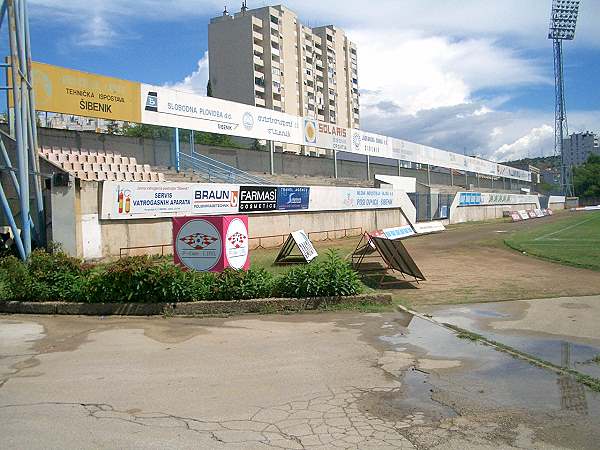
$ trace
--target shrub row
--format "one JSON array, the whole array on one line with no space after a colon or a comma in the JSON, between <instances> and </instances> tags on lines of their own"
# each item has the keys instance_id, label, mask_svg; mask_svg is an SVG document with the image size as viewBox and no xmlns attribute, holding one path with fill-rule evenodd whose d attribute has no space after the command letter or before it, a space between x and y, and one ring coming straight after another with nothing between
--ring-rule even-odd
<instances>
[{"instance_id":1,"label":"shrub row","mask_svg":"<svg viewBox=\"0 0 600 450\"><path fill-rule=\"evenodd\" d=\"M59 252L49 253L36 249L25 264L13 256L0 258L0 301L18 300L23 301L63 301L96 303L105 302L139 302L143 303L164 302L180 302L210 300L232 300L277 297L290 297L295 298L354 295L361 292L361 284L356 272L334 252L330 252L324 260L313 264L294 268L282 275L276 276L263 269L252 269L245 271L226 270L219 274L185 271L173 264L145 256L129 257L108 264L93 266Z\"/></svg>"}]
</instances>

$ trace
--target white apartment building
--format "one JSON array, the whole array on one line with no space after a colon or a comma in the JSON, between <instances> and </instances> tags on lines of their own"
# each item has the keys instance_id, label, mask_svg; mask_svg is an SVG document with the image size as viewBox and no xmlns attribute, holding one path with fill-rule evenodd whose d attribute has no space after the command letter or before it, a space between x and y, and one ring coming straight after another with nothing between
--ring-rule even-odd
<instances>
[{"instance_id":1,"label":"white apartment building","mask_svg":"<svg viewBox=\"0 0 600 450\"><path fill-rule=\"evenodd\" d=\"M563 148L565 165L570 166L578 166L586 162L590 154L600 155L600 145L599 136L591 132L585 132L581 133L573 133L568 138L563 140Z\"/></svg>"},{"instance_id":2,"label":"white apartment building","mask_svg":"<svg viewBox=\"0 0 600 450\"><path fill-rule=\"evenodd\" d=\"M306 116L348 128L359 128L360 124L356 45L350 41L342 30L331 25L311 29L301 23L294 12L281 5L271 6L248 10L244 3L240 12L230 16L226 9L222 16L211 19L209 26L209 77L213 97L271 109L299 116ZM324 154L324 150L305 148L297 145L276 143L276 149L287 151Z\"/></svg>"}]
</instances>

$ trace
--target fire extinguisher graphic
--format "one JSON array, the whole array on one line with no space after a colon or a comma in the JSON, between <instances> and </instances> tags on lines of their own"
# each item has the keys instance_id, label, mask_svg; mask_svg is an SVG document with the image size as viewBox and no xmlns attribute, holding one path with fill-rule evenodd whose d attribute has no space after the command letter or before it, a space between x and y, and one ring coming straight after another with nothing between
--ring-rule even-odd
<instances>
[{"instance_id":1,"label":"fire extinguisher graphic","mask_svg":"<svg viewBox=\"0 0 600 450\"><path fill-rule=\"evenodd\" d=\"M128 194L125 200L125 213L129 213L131 209L131 201L130 194Z\"/></svg>"},{"instance_id":2,"label":"fire extinguisher graphic","mask_svg":"<svg viewBox=\"0 0 600 450\"><path fill-rule=\"evenodd\" d=\"M124 197L123 193L124 192L119 189L118 198L118 213L121 214L123 213L123 197Z\"/></svg>"}]
</instances>

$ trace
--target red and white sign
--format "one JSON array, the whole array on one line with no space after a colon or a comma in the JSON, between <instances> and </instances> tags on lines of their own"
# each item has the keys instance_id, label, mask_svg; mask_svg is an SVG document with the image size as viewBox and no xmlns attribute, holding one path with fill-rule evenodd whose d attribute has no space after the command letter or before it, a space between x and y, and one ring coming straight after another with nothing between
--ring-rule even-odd
<instances>
[{"instance_id":1,"label":"red and white sign","mask_svg":"<svg viewBox=\"0 0 600 450\"><path fill-rule=\"evenodd\" d=\"M518 211L514 211L510 212L510 214L511 217L513 222L521 221L523 220L521 216Z\"/></svg>"},{"instance_id":2,"label":"red and white sign","mask_svg":"<svg viewBox=\"0 0 600 450\"><path fill-rule=\"evenodd\" d=\"M173 242L175 263L191 270L221 272L226 268L241 269L249 269L249 240L247 216L201 216L199 217L174 217L172 221L173 225Z\"/></svg>"}]
</instances>

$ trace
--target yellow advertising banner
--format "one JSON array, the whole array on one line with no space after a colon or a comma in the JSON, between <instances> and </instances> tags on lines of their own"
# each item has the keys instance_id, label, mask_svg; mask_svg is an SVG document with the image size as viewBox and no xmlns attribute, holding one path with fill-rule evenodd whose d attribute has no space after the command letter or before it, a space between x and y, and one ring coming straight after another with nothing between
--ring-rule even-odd
<instances>
[{"instance_id":1,"label":"yellow advertising banner","mask_svg":"<svg viewBox=\"0 0 600 450\"><path fill-rule=\"evenodd\" d=\"M139 123L141 114L140 107L140 83L123 80L89 73L37 62L32 62L32 74L34 86L36 110L77 115L82 116Z\"/></svg>"}]
</instances>

